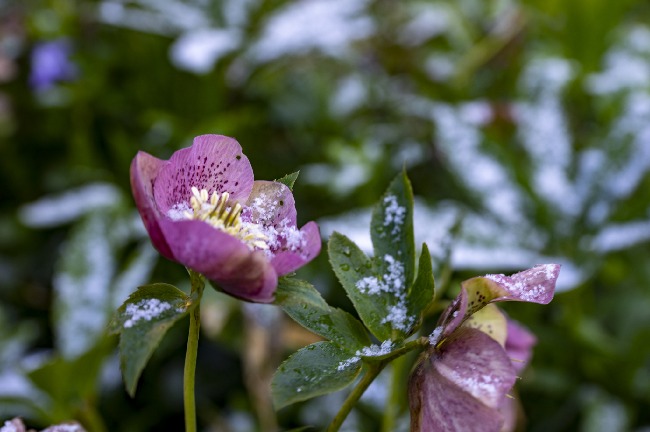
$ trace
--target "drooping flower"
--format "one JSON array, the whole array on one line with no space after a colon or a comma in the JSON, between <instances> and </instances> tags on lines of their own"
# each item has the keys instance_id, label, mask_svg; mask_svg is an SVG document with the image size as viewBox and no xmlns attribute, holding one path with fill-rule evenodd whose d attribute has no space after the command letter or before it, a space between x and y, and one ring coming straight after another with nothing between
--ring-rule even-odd
<instances>
[{"instance_id":1,"label":"drooping flower","mask_svg":"<svg viewBox=\"0 0 650 432\"><path fill-rule=\"evenodd\" d=\"M290 189L282 183L270 181L254 181L252 167L237 141L228 137L217 135L203 135L195 138L192 146L175 152L167 162L143 152L138 153L131 164L131 185L136 204L154 246L162 255L204 275L221 289L235 297L256 302L271 302L276 288L278 277L294 271L314 258L320 252L321 242L317 225L313 222L306 223L299 231L296 226L296 212L294 199Z\"/></svg>"},{"instance_id":2,"label":"drooping flower","mask_svg":"<svg viewBox=\"0 0 650 432\"><path fill-rule=\"evenodd\" d=\"M54 40L40 43L35 46L31 54L31 70L29 80L30 85L37 91L42 91L51 88L56 82L73 80L77 74L77 69L74 63L70 59L72 48L69 40L65 39Z\"/></svg>"},{"instance_id":3,"label":"drooping flower","mask_svg":"<svg viewBox=\"0 0 650 432\"><path fill-rule=\"evenodd\" d=\"M524 329L506 318L493 303L503 301L522 301L545 304L552 300L560 265L549 264L537 266L509 277L502 275L488 275L471 279L462 283L459 295L443 313L436 328L430 337L430 346L420 358L411 375L409 385L409 401L411 413L411 431L444 432L496 432L510 430L514 424L514 407L508 399L507 394L513 387L517 375L527 364L535 338Z\"/></svg>"}]
</instances>

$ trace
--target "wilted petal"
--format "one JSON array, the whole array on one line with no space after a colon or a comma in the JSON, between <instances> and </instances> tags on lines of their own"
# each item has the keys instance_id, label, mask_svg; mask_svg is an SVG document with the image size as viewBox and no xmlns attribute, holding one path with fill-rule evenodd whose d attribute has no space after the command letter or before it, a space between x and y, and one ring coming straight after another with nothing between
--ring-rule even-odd
<instances>
[{"instance_id":1,"label":"wilted petal","mask_svg":"<svg viewBox=\"0 0 650 432\"><path fill-rule=\"evenodd\" d=\"M512 362L513 365L518 373L526 367L532 355L532 349L536 343L536 339L534 335L520 324L513 320L507 318L507 338L505 344L505 349Z\"/></svg>"},{"instance_id":2,"label":"wilted petal","mask_svg":"<svg viewBox=\"0 0 650 432\"><path fill-rule=\"evenodd\" d=\"M139 152L133 160L130 169L130 181L135 202L145 227L151 238L153 245L162 255L173 261L174 257L165 239L160 227L159 220L162 216L158 210L154 200L153 185L162 167L166 162L152 156L144 152Z\"/></svg>"},{"instance_id":3,"label":"wilted petal","mask_svg":"<svg viewBox=\"0 0 650 432\"><path fill-rule=\"evenodd\" d=\"M498 432L503 422L499 409L507 392L512 388L516 378L514 369L502 347L494 340L481 331L470 328L461 328L436 349L432 348L428 356L414 370L409 383L409 401L411 412L411 430L433 432Z\"/></svg>"},{"instance_id":4,"label":"wilted petal","mask_svg":"<svg viewBox=\"0 0 650 432\"><path fill-rule=\"evenodd\" d=\"M494 301L503 301L508 300L523 301L544 304L548 304L553 298L555 286L560 270L560 265L556 264L545 264L536 266L532 268L513 275L509 277L501 274L497 275L486 275L483 279L487 279L497 286L493 288L495 291L500 290L506 291L505 295L500 296Z\"/></svg>"},{"instance_id":5,"label":"wilted petal","mask_svg":"<svg viewBox=\"0 0 650 432\"><path fill-rule=\"evenodd\" d=\"M285 275L296 270L317 256L321 248L321 239L318 227L315 222L307 222L300 231L301 239L301 246L295 251L288 250L286 251L276 252L271 262L279 277Z\"/></svg>"},{"instance_id":6,"label":"wilted petal","mask_svg":"<svg viewBox=\"0 0 650 432\"><path fill-rule=\"evenodd\" d=\"M462 324L468 315L468 297L466 289L461 286L460 292L454 301L450 303L441 316L438 323L438 327L442 328L441 336L439 340L446 338Z\"/></svg>"},{"instance_id":7,"label":"wilted petal","mask_svg":"<svg viewBox=\"0 0 650 432\"><path fill-rule=\"evenodd\" d=\"M240 240L201 221L195 220L175 221L163 220L161 224L167 240L176 259L188 267L204 275L228 293L240 298L256 302L271 302L277 283L277 274L262 251L253 252Z\"/></svg>"},{"instance_id":8,"label":"wilted petal","mask_svg":"<svg viewBox=\"0 0 650 432\"><path fill-rule=\"evenodd\" d=\"M249 160L242 152L241 147L237 141L231 138L219 135L203 135L195 138L192 146L176 151L162 168L154 184L154 197L159 210L165 215L175 205L182 203L189 203L192 192L191 187L219 193L228 192L231 200L243 203L249 195L253 185L253 172Z\"/></svg>"}]
</instances>

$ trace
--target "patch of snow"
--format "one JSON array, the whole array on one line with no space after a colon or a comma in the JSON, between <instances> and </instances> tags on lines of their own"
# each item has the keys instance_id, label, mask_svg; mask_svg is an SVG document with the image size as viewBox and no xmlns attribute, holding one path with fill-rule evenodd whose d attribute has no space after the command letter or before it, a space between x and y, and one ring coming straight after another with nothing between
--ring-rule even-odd
<instances>
[{"instance_id":1,"label":"patch of snow","mask_svg":"<svg viewBox=\"0 0 650 432\"><path fill-rule=\"evenodd\" d=\"M370 36L374 30L374 24L371 18L365 14L366 0L300 0L289 4L273 15L268 19L260 37L254 44L249 53L251 57L259 62L268 62L287 55L300 55L316 50L330 56L337 57L343 56L352 42Z\"/></svg>"},{"instance_id":2,"label":"patch of snow","mask_svg":"<svg viewBox=\"0 0 650 432\"><path fill-rule=\"evenodd\" d=\"M116 206L122 198L120 191L113 184L103 183L94 183L79 188L70 190L57 195L47 196L20 208L18 214L19 218L23 224L35 228L42 228L58 226L73 221L90 212L110 208Z\"/></svg>"},{"instance_id":3,"label":"patch of snow","mask_svg":"<svg viewBox=\"0 0 650 432\"><path fill-rule=\"evenodd\" d=\"M158 317L166 311L172 309L172 305L167 302L161 301L158 299L153 298L151 299L145 299L135 303L128 304L125 310L125 314L129 317L124 323L124 328L130 328L137 324L137 322L142 320L149 321Z\"/></svg>"},{"instance_id":4,"label":"patch of snow","mask_svg":"<svg viewBox=\"0 0 650 432\"><path fill-rule=\"evenodd\" d=\"M221 29L199 28L200 29L191 30L179 37L170 48L170 57L174 65L178 68L199 74L205 74L211 71L217 62L226 55L239 47L242 39L241 34L238 30L226 29Z\"/></svg>"}]
</instances>

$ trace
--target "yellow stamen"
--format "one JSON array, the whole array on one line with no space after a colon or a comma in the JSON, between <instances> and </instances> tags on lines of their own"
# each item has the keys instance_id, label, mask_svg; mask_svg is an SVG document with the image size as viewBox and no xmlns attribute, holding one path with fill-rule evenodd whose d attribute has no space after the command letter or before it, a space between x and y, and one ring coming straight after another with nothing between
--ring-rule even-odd
<instances>
[{"instance_id":1,"label":"yellow stamen","mask_svg":"<svg viewBox=\"0 0 650 432\"><path fill-rule=\"evenodd\" d=\"M243 209L239 203L234 203L234 205L228 205L230 195L227 191L221 194L214 192L209 196L207 189L199 189L192 186L191 191L190 204L192 211L187 211L182 214L189 219L200 220L210 224L215 228L237 237L252 249L270 249L267 243L268 237L250 224L243 224L241 220L241 213Z\"/></svg>"}]
</instances>

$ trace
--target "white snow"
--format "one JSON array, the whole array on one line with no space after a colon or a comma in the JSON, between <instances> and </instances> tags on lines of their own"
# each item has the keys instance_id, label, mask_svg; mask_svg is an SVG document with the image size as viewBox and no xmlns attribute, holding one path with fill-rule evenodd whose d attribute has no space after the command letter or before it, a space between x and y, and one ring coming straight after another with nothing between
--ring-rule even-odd
<instances>
[{"instance_id":1,"label":"white snow","mask_svg":"<svg viewBox=\"0 0 650 432\"><path fill-rule=\"evenodd\" d=\"M171 309L172 305L167 302L161 301L158 299L153 298L151 299L145 299L133 304L128 304L124 313L129 317L124 323L124 328L130 328L137 324L141 320L151 321L153 319L158 317L166 311Z\"/></svg>"}]
</instances>

